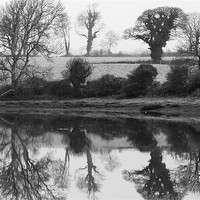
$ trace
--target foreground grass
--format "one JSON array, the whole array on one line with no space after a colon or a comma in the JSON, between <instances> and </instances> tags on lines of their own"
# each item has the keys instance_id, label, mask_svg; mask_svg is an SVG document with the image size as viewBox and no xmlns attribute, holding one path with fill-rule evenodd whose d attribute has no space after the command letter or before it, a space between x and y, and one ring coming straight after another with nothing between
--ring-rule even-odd
<instances>
[{"instance_id":1,"label":"foreground grass","mask_svg":"<svg viewBox=\"0 0 200 200\"><path fill-rule=\"evenodd\" d=\"M159 98L145 98L125 99L121 100L110 98L93 98L81 99L59 100L48 100L32 101L34 100L26 101L0 101L0 113L16 113L51 114L56 114L75 115L95 117L149 117L153 118L174 119L183 119L194 118L198 119L200 116L200 99L191 97L185 98Z\"/></svg>"}]
</instances>

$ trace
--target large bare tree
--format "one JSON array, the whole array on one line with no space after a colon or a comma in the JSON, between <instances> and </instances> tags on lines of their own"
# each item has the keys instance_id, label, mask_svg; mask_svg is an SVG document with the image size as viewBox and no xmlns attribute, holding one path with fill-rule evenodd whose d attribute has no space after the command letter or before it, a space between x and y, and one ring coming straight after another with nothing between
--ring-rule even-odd
<instances>
[{"instance_id":1,"label":"large bare tree","mask_svg":"<svg viewBox=\"0 0 200 200\"><path fill-rule=\"evenodd\" d=\"M198 62L199 70L200 68L200 13L192 13L188 15L187 19L188 19L182 29L180 35L180 43L178 49L178 50L180 53L188 55L194 57Z\"/></svg>"},{"instance_id":2,"label":"large bare tree","mask_svg":"<svg viewBox=\"0 0 200 200\"><path fill-rule=\"evenodd\" d=\"M60 14L55 22L55 31L56 35L57 35L62 38L64 39L64 43L65 53L66 56L69 56L70 52L69 54L70 44L70 33L71 25L69 17L66 12L64 12Z\"/></svg>"},{"instance_id":3,"label":"large bare tree","mask_svg":"<svg viewBox=\"0 0 200 200\"><path fill-rule=\"evenodd\" d=\"M147 10L142 13L142 15L137 18L136 24L134 28L130 28L125 30L124 34L124 38L127 39L133 38L134 39L138 39L143 41L149 45L149 48L151 52L151 57L155 63L160 63L161 59L163 53L162 48L166 46L166 42L170 40L172 32L172 31L176 29L182 25L182 21L185 19L185 15L183 11L179 8L173 7L157 7L159 8L151 9Z\"/></svg>"},{"instance_id":4,"label":"large bare tree","mask_svg":"<svg viewBox=\"0 0 200 200\"><path fill-rule=\"evenodd\" d=\"M90 4L87 9L87 10L81 13L80 14L77 19L78 24L79 28L85 29L86 31L86 33L79 33L79 35L85 37L87 40L87 46L86 51L87 51L86 55L89 56L91 51L94 39L97 38L97 34L102 30L103 26L103 24L99 21L101 20L101 16L100 12L97 11L97 4Z\"/></svg>"},{"instance_id":5,"label":"large bare tree","mask_svg":"<svg viewBox=\"0 0 200 200\"><path fill-rule=\"evenodd\" d=\"M0 14L0 42L2 58L0 62L0 69L5 78L9 79L10 82L14 91L16 91L19 83L25 76L29 75L29 67L31 66L29 63L31 55L35 52L48 56L56 50L50 47L48 41L53 30L53 23L57 18L63 11L64 9L61 3L54 4L51 0L12 0L4 6L6 7L1 9Z\"/></svg>"}]
</instances>

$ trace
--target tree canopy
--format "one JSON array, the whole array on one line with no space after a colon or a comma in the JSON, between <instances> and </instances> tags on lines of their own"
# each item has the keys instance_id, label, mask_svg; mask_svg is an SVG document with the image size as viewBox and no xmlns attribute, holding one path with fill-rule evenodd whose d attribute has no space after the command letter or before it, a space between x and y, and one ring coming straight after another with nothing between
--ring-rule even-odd
<instances>
[{"instance_id":1,"label":"tree canopy","mask_svg":"<svg viewBox=\"0 0 200 200\"><path fill-rule=\"evenodd\" d=\"M186 16L183 11L179 8L173 7L160 7L153 9L149 9L143 12L142 15L137 18L136 24L134 28L130 28L125 30L124 33L124 38L127 39L133 38L134 39L138 39L143 41L149 45L149 49L151 50L151 57L154 61L156 63L160 62L162 55L162 48L165 47L167 41L170 40L171 35L173 30L176 30L177 28L182 26L183 19L184 21L186 17Z\"/></svg>"}]
</instances>

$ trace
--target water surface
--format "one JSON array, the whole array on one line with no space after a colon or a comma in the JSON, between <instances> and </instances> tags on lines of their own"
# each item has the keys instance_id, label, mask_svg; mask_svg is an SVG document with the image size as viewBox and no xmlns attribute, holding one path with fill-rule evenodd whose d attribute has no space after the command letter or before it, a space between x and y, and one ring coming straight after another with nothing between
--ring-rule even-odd
<instances>
[{"instance_id":1,"label":"water surface","mask_svg":"<svg viewBox=\"0 0 200 200\"><path fill-rule=\"evenodd\" d=\"M97 199L101 200L110 199L133 199L137 200L144 199L199 199L200 195L200 182L199 178L200 170L200 124L192 122L188 124L167 121L130 119L112 119L90 118L37 115L1 114L0 119L0 182L1 199L43 199L67 199L71 200L78 199Z\"/></svg>"}]
</instances>

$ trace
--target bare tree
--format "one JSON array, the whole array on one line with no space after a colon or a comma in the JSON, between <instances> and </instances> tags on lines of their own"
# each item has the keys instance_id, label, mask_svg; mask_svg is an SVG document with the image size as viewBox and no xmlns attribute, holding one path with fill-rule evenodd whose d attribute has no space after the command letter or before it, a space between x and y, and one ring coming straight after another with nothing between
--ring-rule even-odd
<instances>
[{"instance_id":1,"label":"bare tree","mask_svg":"<svg viewBox=\"0 0 200 200\"><path fill-rule=\"evenodd\" d=\"M43 55L48 56L53 53L55 53L55 49L50 47L48 41L53 30L53 23L63 11L64 9L61 3L54 4L51 0L11 0L5 7L1 9L0 16L0 44L2 51L3 58L0 63L0 69L2 73L6 73L6 77L10 82L14 91L16 91L18 84L20 80L29 75L29 63L30 57L32 53L37 52Z\"/></svg>"},{"instance_id":2,"label":"bare tree","mask_svg":"<svg viewBox=\"0 0 200 200\"><path fill-rule=\"evenodd\" d=\"M182 31L180 34L180 43L178 47L178 51L183 54L189 55L197 59L199 68L200 70L200 13L193 13L188 15L188 19L182 29Z\"/></svg>"},{"instance_id":3,"label":"bare tree","mask_svg":"<svg viewBox=\"0 0 200 200\"><path fill-rule=\"evenodd\" d=\"M111 49L116 46L117 46L118 42L119 42L120 38L115 32L111 30L112 31L108 31L105 35L104 39L101 44L102 47L105 48L106 48L108 56L109 55L111 54Z\"/></svg>"},{"instance_id":4,"label":"bare tree","mask_svg":"<svg viewBox=\"0 0 200 200\"><path fill-rule=\"evenodd\" d=\"M81 28L86 29L87 33L79 33L79 35L85 37L87 40L87 49L86 47L87 52L86 55L89 56L91 51L94 39L97 38L97 34L100 32L103 27L103 26L100 22L101 17L100 12L98 12L96 8L97 8L97 4L90 4L87 9L87 10L83 12L79 15L77 19L78 25Z\"/></svg>"},{"instance_id":5,"label":"bare tree","mask_svg":"<svg viewBox=\"0 0 200 200\"><path fill-rule=\"evenodd\" d=\"M66 12L64 12L60 14L55 22L55 31L56 35L57 35L62 38L64 39L65 55L68 56L69 56L70 52L69 54L70 44L71 44L70 41L70 29L71 29L69 16L68 16Z\"/></svg>"}]
</instances>

